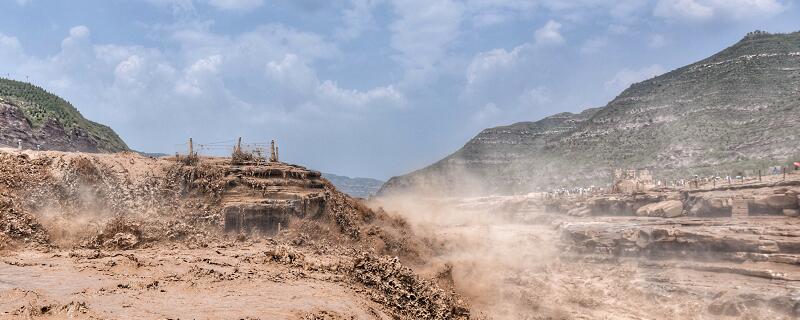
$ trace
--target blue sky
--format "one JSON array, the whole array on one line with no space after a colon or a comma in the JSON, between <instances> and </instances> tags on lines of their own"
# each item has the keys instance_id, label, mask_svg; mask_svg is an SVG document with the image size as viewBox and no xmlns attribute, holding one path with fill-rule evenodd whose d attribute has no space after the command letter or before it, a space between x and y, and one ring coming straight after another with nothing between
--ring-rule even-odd
<instances>
[{"instance_id":1,"label":"blue sky","mask_svg":"<svg viewBox=\"0 0 800 320\"><path fill-rule=\"evenodd\" d=\"M800 30L800 8L790 0L578 0L574 1L530 0L103 0L90 1L0 0L0 74L30 81L73 102L87 118L112 126L133 149L172 154L189 136L200 142L228 140L241 136L247 141L279 140L282 159L332 173L383 179L425 166L458 149L483 128L522 121L533 121L554 113L602 106L631 84L706 57L738 41L749 31L791 32Z\"/></svg>"}]
</instances>

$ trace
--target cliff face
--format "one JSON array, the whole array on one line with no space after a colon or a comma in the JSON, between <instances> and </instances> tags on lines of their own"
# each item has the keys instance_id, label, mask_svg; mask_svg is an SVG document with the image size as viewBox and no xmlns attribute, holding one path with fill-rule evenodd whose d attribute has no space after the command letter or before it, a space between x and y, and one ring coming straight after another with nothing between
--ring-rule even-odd
<instances>
[{"instance_id":1,"label":"cliff face","mask_svg":"<svg viewBox=\"0 0 800 320\"><path fill-rule=\"evenodd\" d=\"M380 194L411 190L449 194L482 193L511 193L526 192L561 186L605 185L609 182L612 168L647 168L660 178L684 177L695 174L733 174L751 168L765 168L772 164L779 164L800 155L800 128L796 125L800 119L800 33L773 34L750 34L736 44L709 58L633 85L604 107L585 111L579 114L562 113L534 122L525 122L484 130L458 151L433 165L406 175L390 179L382 188Z\"/></svg>"},{"instance_id":2,"label":"cliff face","mask_svg":"<svg viewBox=\"0 0 800 320\"><path fill-rule=\"evenodd\" d=\"M18 147L21 140L23 148L49 150L95 152L115 152L128 150L127 146L113 130L106 126L85 119L71 104L57 96L49 93L40 88L27 83L4 79L0 79L0 146Z\"/></svg>"}]
</instances>

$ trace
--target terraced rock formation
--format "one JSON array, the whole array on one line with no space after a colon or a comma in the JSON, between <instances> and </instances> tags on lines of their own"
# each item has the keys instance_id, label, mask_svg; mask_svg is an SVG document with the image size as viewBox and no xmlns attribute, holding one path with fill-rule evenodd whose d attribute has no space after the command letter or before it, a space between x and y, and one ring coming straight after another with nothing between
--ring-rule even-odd
<instances>
[{"instance_id":1,"label":"terraced rock formation","mask_svg":"<svg viewBox=\"0 0 800 320\"><path fill-rule=\"evenodd\" d=\"M380 190L381 195L413 190L444 194L501 194L522 193L564 186L607 185L614 168L648 168L656 176L662 179L685 177L696 174L734 175L749 168L762 168L800 158L800 128L796 125L800 119L800 32L788 34L752 33L734 45L706 59L631 86L604 107L585 110L580 114L562 113L534 122L524 122L484 130L458 151L430 166L406 175L392 178Z\"/></svg>"}]
</instances>

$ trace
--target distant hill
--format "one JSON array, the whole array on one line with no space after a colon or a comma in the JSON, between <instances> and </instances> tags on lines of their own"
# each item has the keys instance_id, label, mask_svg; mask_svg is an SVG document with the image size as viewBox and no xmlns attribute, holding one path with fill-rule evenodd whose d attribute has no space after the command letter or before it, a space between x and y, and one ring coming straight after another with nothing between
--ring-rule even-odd
<instances>
[{"instance_id":1,"label":"distant hill","mask_svg":"<svg viewBox=\"0 0 800 320\"><path fill-rule=\"evenodd\" d=\"M89 152L115 152L128 150L127 146L111 128L85 119L78 110L67 101L36 86L28 83L0 78L0 145L17 147L20 140L24 148L36 149L37 145L44 150L78 151Z\"/></svg>"},{"instance_id":2,"label":"distant hill","mask_svg":"<svg viewBox=\"0 0 800 320\"><path fill-rule=\"evenodd\" d=\"M534 122L524 122L483 130L458 151L430 166L406 175L392 178L382 187L380 194L411 190L449 194L477 194L527 192L563 186L607 185L613 168L649 168L660 178L687 177L694 174L735 174L743 170L763 168L800 157L800 33L780 34L753 32L734 45L706 59L631 86L604 107L587 110L579 114L562 113Z\"/></svg>"},{"instance_id":3,"label":"distant hill","mask_svg":"<svg viewBox=\"0 0 800 320\"><path fill-rule=\"evenodd\" d=\"M383 184L384 181L368 178L353 178L327 173L322 173L323 177L331 182L339 190L351 196L361 198L368 198L374 195Z\"/></svg>"}]
</instances>

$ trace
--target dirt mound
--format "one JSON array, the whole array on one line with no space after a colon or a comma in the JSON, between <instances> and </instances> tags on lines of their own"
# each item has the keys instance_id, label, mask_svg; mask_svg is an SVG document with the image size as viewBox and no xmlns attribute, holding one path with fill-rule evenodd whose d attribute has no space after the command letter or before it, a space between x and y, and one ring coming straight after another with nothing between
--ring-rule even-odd
<instances>
[{"instance_id":1,"label":"dirt mound","mask_svg":"<svg viewBox=\"0 0 800 320\"><path fill-rule=\"evenodd\" d=\"M216 229L220 213L208 203L214 203L214 198L207 198L205 193L199 196L189 194L185 178L180 175L179 164L147 158L131 153L100 155L48 152L4 153L0 154L0 215L5 236L31 244L48 244L63 247L79 246L129 249L154 242L191 240L196 243L198 235L207 239L213 233L204 229Z\"/></svg>"},{"instance_id":2,"label":"dirt mound","mask_svg":"<svg viewBox=\"0 0 800 320\"><path fill-rule=\"evenodd\" d=\"M345 280L355 285L360 292L364 292L374 301L389 308L396 318L403 319L470 319L470 313L466 303L451 289L443 289L436 280L423 278L410 268L403 265L398 258L366 252L356 256L340 250L335 255L322 255L285 245L274 245L255 256L246 258L245 261L252 263L278 263L309 272L322 272L338 274Z\"/></svg>"},{"instance_id":3,"label":"dirt mound","mask_svg":"<svg viewBox=\"0 0 800 320\"><path fill-rule=\"evenodd\" d=\"M298 166L281 163L233 162L220 158L203 159L190 163L168 159L152 159L129 153L110 155L28 151L24 153L0 153L0 240L11 239L30 246L46 246L48 250L91 249L100 257L110 257L114 251L138 252L148 250L245 247L263 241L272 245L257 256L247 257L244 262L267 266L277 264L289 269L287 275L266 277L301 282L308 272L321 273L320 278L333 283L344 282L382 307L381 313L404 319L465 319L470 316L466 305L452 289L443 290L435 279L425 280L407 266L421 265L430 254L426 240L415 235L405 220L378 209L372 209L340 192L317 172ZM198 263L187 272L188 282L209 277L215 281L203 285L236 281L253 275L231 268L232 264L211 264L212 258L203 258L209 263ZM312 318L333 319L346 315L321 311L305 315ZM101 267L110 270L141 267L112 263ZM39 305L19 311L34 316ZM61 312L62 307L46 307L48 312Z\"/></svg>"},{"instance_id":4,"label":"dirt mound","mask_svg":"<svg viewBox=\"0 0 800 320\"><path fill-rule=\"evenodd\" d=\"M354 273L355 279L367 286L374 289L372 296L374 300L384 305L393 306L395 311L413 319L468 319L470 314L466 304L452 292L446 292L431 280L423 280L410 269L402 265L397 258L364 254L355 262Z\"/></svg>"},{"instance_id":5,"label":"dirt mound","mask_svg":"<svg viewBox=\"0 0 800 320\"><path fill-rule=\"evenodd\" d=\"M22 210L19 204L20 201L5 193L0 193L0 249L18 242L22 243L45 244L49 242L49 237L44 229L33 216Z\"/></svg>"}]
</instances>

